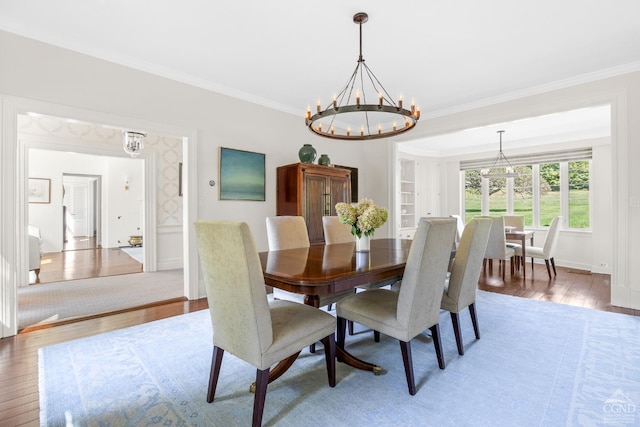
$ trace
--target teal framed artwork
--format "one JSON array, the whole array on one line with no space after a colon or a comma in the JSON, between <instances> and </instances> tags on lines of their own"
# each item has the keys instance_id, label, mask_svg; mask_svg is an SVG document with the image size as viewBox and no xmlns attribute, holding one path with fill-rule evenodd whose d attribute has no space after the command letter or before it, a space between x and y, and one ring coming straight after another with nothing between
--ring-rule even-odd
<instances>
[{"instance_id":1,"label":"teal framed artwork","mask_svg":"<svg viewBox=\"0 0 640 427\"><path fill-rule=\"evenodd\" d=\"M226 200L265 201L265 154L222 147L220 147L219 160L220 158L219 195L219 200Z\"/></svg>"}]
</instances>

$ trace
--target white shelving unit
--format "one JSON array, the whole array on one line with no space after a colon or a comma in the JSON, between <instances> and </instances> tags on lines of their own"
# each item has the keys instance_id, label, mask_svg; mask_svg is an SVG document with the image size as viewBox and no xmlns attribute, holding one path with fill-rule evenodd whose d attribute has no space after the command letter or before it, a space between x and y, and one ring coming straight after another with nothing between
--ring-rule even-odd
<instances>
[{"instance_id":1,"label":"white shelving unit","mask_svg":"<svg viewBox=\"0 0 640 427\"><path fill-rule=\"evenodd\" d=\"M416 194L416 163L414 160L401 158L399 161L399 212L400 212L398 225L400 237L412 237L416 228L416 207L417 203Z\"/></svg>"}]
</instances>

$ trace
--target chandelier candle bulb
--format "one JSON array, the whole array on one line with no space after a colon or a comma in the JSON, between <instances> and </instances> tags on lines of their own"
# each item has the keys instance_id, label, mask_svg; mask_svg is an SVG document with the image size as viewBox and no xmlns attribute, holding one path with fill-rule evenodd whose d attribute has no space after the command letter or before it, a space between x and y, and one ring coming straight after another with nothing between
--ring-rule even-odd
<instances>
[{"instance_id":1,"label":"chandelier candle bulb","mask_svg":"<svg viewBox=\"0 0 640 427\"><path fill-rule=\"evenodd\" d=\"M365 135L364 134L364 126L362 126L361 129L361 136Z\"/></svg>"},{"instance_id":2,"label":"chandelier candle bulb","mask_svg":"<svg viewBox=\"0 0 640 427\"><path fill-rule=\"evenodd\" d=\"M379 93L378 95L379 99L379 107L382 107L383 103L383 98L382 94Z\"/></svg>"},{"instance_id":3,"label":"chandelier candle bulb","mask_svg":"<svg viewBox=\"0 0 640 427\"><path fill-rule=\"evenodd\" d=\"M360 94L357 90L356 95L356 103L359 107L360 105Z\"/></svg>"},{"instance_id":4,"label":"chandelier candle bulb","mask_svg":"<svg viewBox=\"0 0 640 427\"><path fill-rule=\"evenodd\" d=\"M333 97L333 106L335 110L337 107L337 99L335 95Z\"/></svg>"},{"instance_id":5,"label":"chandelier candle bulb","mask_svg":"<svg viewBox=\"0 0 640 427\"><path fill-rule=\"evenodd\" d=\"M317 103L317 112L320 113L322 109L321 106L320 100L318 100Z\"/></svg>"},{"instance_id":6,"label":"chandelier candle bulb","mask_svg":"<svg viewBox=\"0 0 640 427\"><path fill-rule=\"evenodd\" d=\"M399 97L398 104L398 108L401 109L403 108L403 102L402 97Z\"/></svg>"}]
</instances>

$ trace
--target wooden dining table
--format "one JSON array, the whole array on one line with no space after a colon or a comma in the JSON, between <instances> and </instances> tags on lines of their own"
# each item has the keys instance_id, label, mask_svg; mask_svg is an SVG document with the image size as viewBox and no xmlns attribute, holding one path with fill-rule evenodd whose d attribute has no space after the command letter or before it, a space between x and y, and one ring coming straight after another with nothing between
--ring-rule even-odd
<instances>
[{"instance_id":1,"label":"wooden dining table","mask_svg":"<svg viewBox=\"0 0 640 427\"><path fill-rule=\"evenodd\" d=\"M370 252L355 252L355 243L324 245L313 245L307 248L302 248L263 252L259 254L263 270L265 284L288 291L305 295L304 303L318 308L320 295L335 293L382 280L402 279L411 243L409 239L371 239ZM337 359L357 368L372 371L378 375L381 371L380 367L361 360L350 354L344 348L336 347ZM273 369L275 377L271 381L288 369L298 355L296 354L292 360L286 360Z\"/></svg>"},{"instance_id":2,"label":"wooden dining table","mask_svg":"<svg viewBox=\"0 0 640 427\"><path fill-rule=\"evenodd\" d=\"M526 261L526 243L527 239L530 240L530 246L533 246L534 236L534 231L517 231L505 231L506 240L517 240L521 241L522 251L522 255L521 262L523 278L526 278L525 259Z\"/></svg>"}]
</instances>

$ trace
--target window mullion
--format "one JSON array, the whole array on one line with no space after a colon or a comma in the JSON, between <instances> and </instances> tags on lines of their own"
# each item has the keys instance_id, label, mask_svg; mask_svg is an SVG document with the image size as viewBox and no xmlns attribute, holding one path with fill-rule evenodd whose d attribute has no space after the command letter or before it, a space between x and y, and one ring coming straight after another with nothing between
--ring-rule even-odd
<instances>
[{"instance_id":1,"label":"window mullion","mask_svg":"<svg viewBox=\"0 0 640 427\"><path fill-rule=\"evenodd\" d=\"M540 227L540 169L538 164L534 164L532 167L532 225L535 229L535 227Z\"/></svg>"},{"instance_id":2,"label":"window mullion","mask_svg":"<svg viewBox=\"0 0 640 427\"><path fill-rule=\"evenodd\" d=\"M569 211L569 181L568 162L559 162L560 170L560 194L561 210L560 214L563 218L561 226L566 227Z\"/></svg>"}]
</instances>

